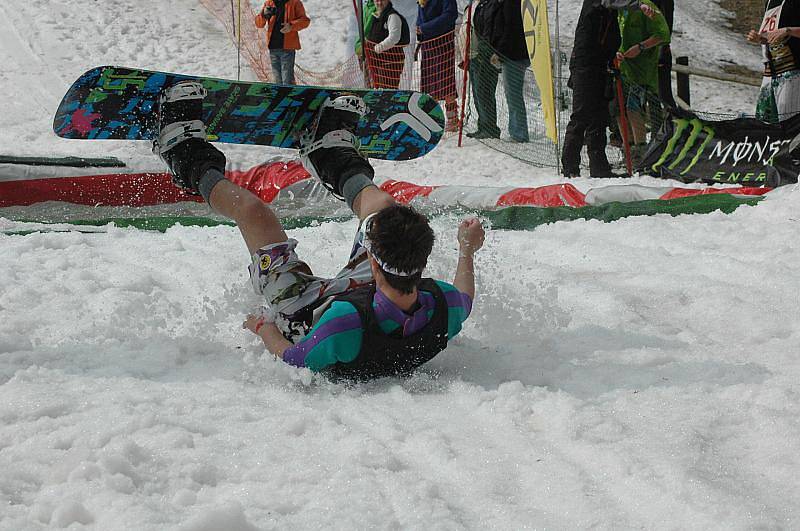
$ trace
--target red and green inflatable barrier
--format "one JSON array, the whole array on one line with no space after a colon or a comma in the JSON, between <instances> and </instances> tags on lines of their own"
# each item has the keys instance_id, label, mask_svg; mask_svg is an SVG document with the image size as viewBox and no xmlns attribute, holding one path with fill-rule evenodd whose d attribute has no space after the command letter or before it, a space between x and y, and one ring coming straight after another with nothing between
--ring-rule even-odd
<instances>
[{"instance_id":1,"label":"red and green inflatable barrier","mask_svg":"<svg viewBox=\"0 0 800 531\"><path fill-rule=\"evenodd\" d=\"M460 209L474 211L490 220L495 228L526 230L544 223L575 219L596 219L611 221L633 215L704 213L715 211L731 212L743 204L755 204L770 188L700 188L648 187L632 184L594 188L584 193L569 183L532 187L422 186L403 181L383 180L376 183L400 202L414 202L424 210ZM51 201L74 205L91 206L95 215L82 219L71 219L68 223L97 225L112 222L118 225L161 230L176 223L205 225L224 223L218 219L202 215L154 215L134 216L104 215L103 207L142 207L203 202L199 197L187 194L172 185L170 175L163 172L136 172L95 168L88 175L73 168L26 168L22 176L8 178L8 165L0 165L0 217L20 221L58 222L64 220L27 217L25 207ZM252 191L268 204L279 198L313 200L326 195L320 184L311 178L298 161L281 160L258 165L248 169L227 171L227 178ZM287 226L299 226L316 221L341 218L298 216L278 210Z\"/></svg>"}]
</instances>

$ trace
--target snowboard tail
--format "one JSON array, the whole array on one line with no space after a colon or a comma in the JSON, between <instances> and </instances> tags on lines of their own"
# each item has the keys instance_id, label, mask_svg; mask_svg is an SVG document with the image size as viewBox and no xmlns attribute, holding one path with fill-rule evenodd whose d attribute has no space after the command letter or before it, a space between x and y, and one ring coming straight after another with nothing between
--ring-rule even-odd
<instances>
[{"instance_id":1,"label":"snowboard tail","mask_svg":"<svg viewBox=\"0 0 800 531\"><path fill-rule=\"evenodd\" d=\"M436 146L444 131L444 114L438 103L427 94L408 90L378 90L279 85L269 83L237 81L110 66L90 69L76 80L63 98L54 118L53 129L58 136L70 139L86 139L153 140L158 134L156 111L158 98L162 90L182 80L199 81L209 92L203 103L203 116L209 141L237 144L252 144L299 150L299 139L304 130L310 126L318 109L326 99L352 93L363 98L368 108L367 114L360 120L356 133L360 140L362 154L372 158L391 160L407 160L424 156Z\"/></svg>"}]
</instances>

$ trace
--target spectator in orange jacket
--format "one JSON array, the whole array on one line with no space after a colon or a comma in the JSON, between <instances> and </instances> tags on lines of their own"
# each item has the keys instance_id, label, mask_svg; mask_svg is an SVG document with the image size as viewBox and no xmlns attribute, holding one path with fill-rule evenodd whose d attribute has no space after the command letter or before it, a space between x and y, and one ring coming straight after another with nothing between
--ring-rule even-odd
<instances>
[{"instance_id":1,"label":"spectator in orange jacket","mask_svg":"<svg viewBox=\"0 0 800 531\"><path fill-rule=\"evenodd\" d=\"M281 84L295 85L294 68L296 51L301 48L298 32L309 26L310 20L306 14L301 0L266 0L255 19L255 25L259 28L267 27L267 39L274 82ZM279 31L274 31L276 27Z\"/></svg>"}]
</instances>

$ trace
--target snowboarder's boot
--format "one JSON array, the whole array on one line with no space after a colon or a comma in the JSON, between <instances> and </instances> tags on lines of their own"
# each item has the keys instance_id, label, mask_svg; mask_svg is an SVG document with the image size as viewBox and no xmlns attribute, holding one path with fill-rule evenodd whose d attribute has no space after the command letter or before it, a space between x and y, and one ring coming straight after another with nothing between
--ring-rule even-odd
<instances>
[{"instance_id":1,"label":"snowboarder's boot","mask_svg":"<svg viewBox=\"0 0 800 531\"><path fill-rule=\"evenodd\" d=\"M359 120L366 114L366 105L360 97L353 95L346 95L326 100L322 105L311 127L301 138L300 161L309 173L321 182L338 199L343 200L343 184L352 176L362 174L372 180L375 172L368 161L360 152L360 141L355 134Z\"/></svg>"},{"instance_id":2,"label":"snowboarder's boot","mask_svg":"<svg viewBox=\"0 0 800 531\"><path fill-rule=\"evenodd\" d=\"M202 119L202 105L207 92L200 82L192 81L182 81L165 89L160 95L157 109L159 133L153 144L153 151L165 162L173 176L172 180L175 185L194 195L199 195L198 182L205 172L213 168L224 174L226 160L225 155L206 140L206 129Z\"/></svg>"}]
</instances>

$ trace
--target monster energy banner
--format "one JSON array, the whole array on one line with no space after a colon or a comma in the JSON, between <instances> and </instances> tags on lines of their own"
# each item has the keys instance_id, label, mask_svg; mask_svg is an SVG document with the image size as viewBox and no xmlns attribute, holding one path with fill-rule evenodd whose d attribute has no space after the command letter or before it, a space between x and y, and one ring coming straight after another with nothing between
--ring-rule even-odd
<instances>
[{"instance_id":1,"label":"monster energy banner","mask_svg":"<svg viewBox=\"0 0 800 531\"><path fill-rule=\"evenodd\" d=\"M664 121L661 129L652 139L647 151L636 169L643 173L684 182L724 183L745 186L765 186L774 187L789 183L797 183L800 170L800 160L793 160L790 151L796 151L795 159L800 155L800 150L794 150L800 143L800 115L778 124L768 124L752 118L744 118L722 121L707 121L685 111L675 110Z\"/></svg>"}]
</instances>

